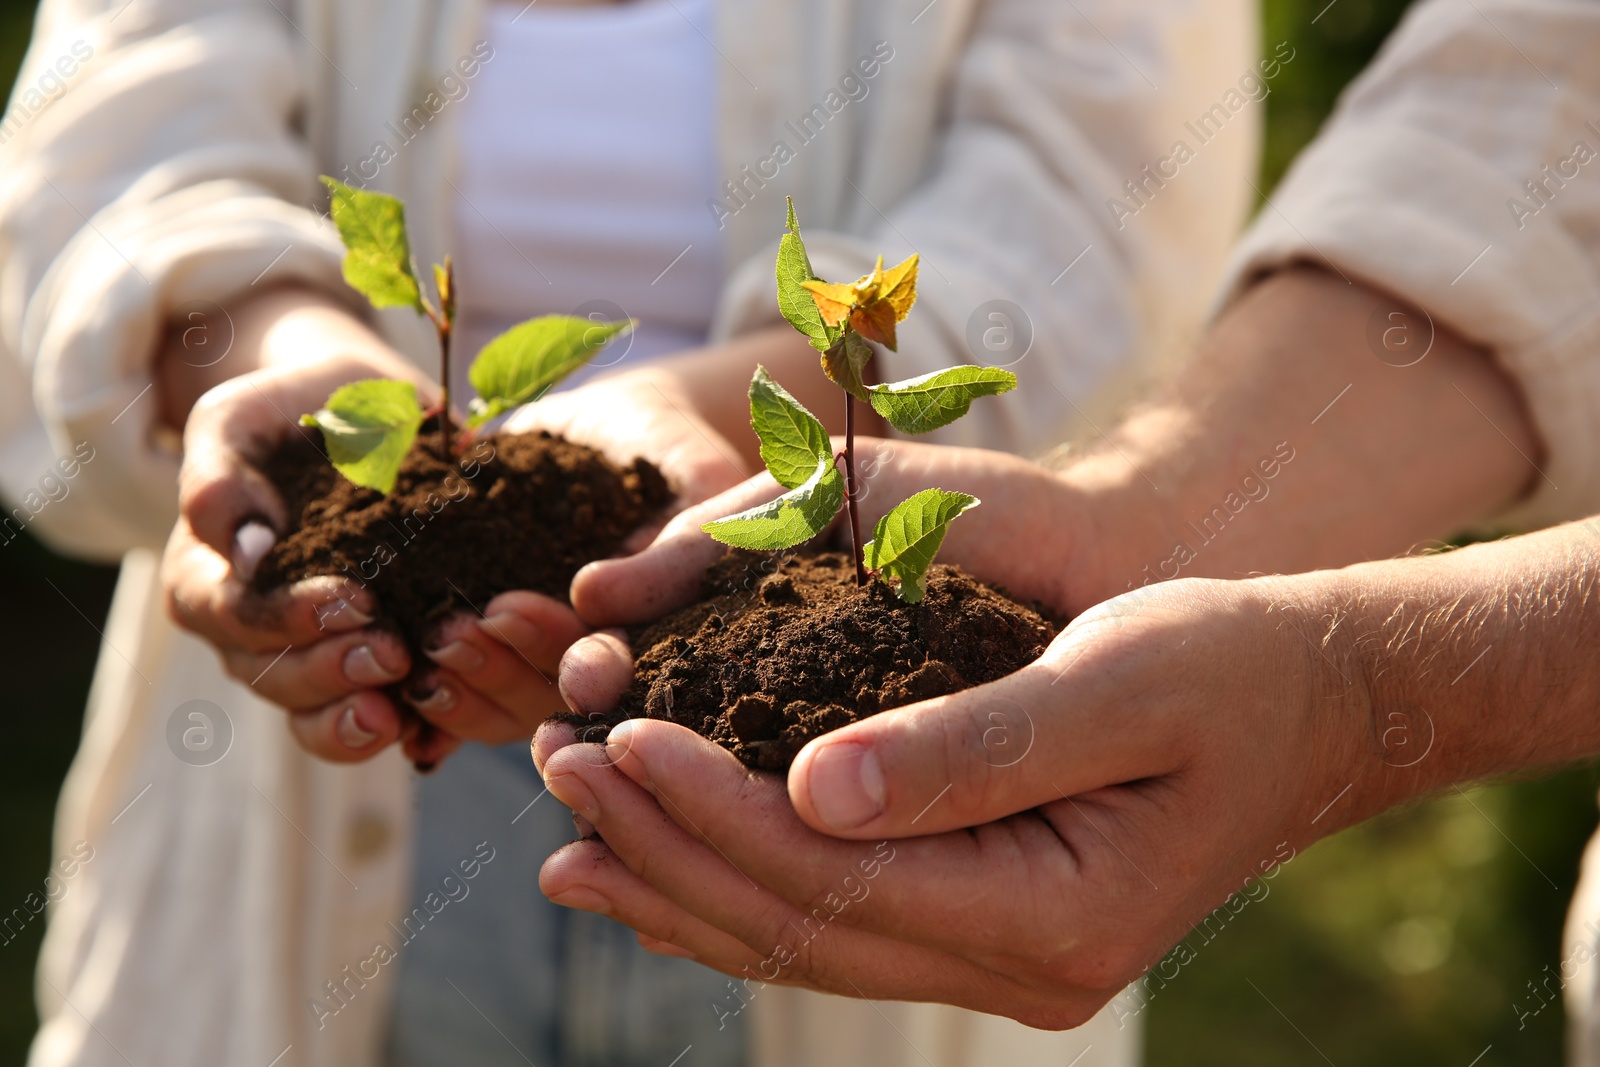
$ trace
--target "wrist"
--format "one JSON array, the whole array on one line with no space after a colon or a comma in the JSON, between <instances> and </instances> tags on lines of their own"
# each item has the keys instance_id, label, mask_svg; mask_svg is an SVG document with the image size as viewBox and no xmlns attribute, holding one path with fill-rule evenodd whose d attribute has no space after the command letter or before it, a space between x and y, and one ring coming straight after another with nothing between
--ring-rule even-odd
<instances>
[{"instance_id":1,"label":"wrist","mask_svg":"<svg viewBox=\"0 0 1600 1067\"><path fill-rule=\"evenodd\" d=\"M229 380L264 371L310 375L333 386L365 377L385 377L415 381L429 397L435 392L431 381L396 353L348 308L325 294L297 287L285 287L254 294L218 311L222 317L194 315L170 322L153 365L162 422L181 430L198 400Z\"/></svg>"},{"instance_id":2,"label":"wrist","mask_svg":"<svg viewBox=\"0 0 1600 1067\"><path fill-rule=\"evenodd\" d=\"M1398 709L1378 698L1371 635L1371 605L1353 596L1348 571L1323 571L1293 575L1278 575L1227 583L1249 599L1251 613L1263 622L1271 651L1263 655L1265 684L1283 687L1273 700L1283 713L1285 772L1294 789L1284 830L1301 846L1362 821L1427 790L1417 774L1396 777L1393 770L1425 763L1433 734L1419 716L1389 715Z\"/></svg>"}]
</instances>

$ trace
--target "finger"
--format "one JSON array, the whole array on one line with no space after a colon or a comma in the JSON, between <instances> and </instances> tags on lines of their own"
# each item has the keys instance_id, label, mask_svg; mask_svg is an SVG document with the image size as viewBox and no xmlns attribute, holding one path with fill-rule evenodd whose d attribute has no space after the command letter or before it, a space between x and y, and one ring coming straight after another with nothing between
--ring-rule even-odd
<instances>
[{"instance_id":1,"label":"finger","mask_svg":"<svg viewBox=\"0 0 1600 1067\"><path fill-rule=\"evenodd\" d=\"M461 740L416 718L410 718L404 723L401 741L403 753L420 774L431 774L444 760L461 746Z\"/></svg>"},{"instance_id":2,"label":"finger","mask_svg":"<svg viewBox=\"0 0 1600 1067\"><path fill-rule=\"evenodd\" d=\"M687 901L654 872L679 853L652 847L673 837L651 826L645 834L612 813L629 799L611 780L618 771L655 797L661 810L692 840L706 842L721 860L804 911L824 899L851 900L839 922L894 940L967 958L990 969L1093 988L1117 984L1147 962L1131 939L1116 953L1094 943L1091 933L1125 927L1127 904L1154 888L1121 848L1145 855L1150 838L1147 828L1086 798L961 832L875 843L844 841L819 834L799 821L775 777L747 772L726 750L672 723L632 719L615 730L603 756L590 745L553 756L546 767L550 788L565 800L575 800L627 864L699 916L759 949L715 902ZM1005 886L1004 907L985 905ZM570 775L577 784L553 781L556 773Z\"/></svg>"},{"instance_id":3,"label":"finger","mask_svg":"<svg viewBox=\"0 0 1600 1067\"><path fill-rule=\"evenodd\" d=\"M830 891L842 876L856 871L857 853L871 854L871 847L819 837L797 821L784 798L781 783L768 776L749 775L725 750L715 749L733 763L722 764L713 756L697 766L699 782L730 814L751 841L808 839L817 845L800 858L792 847L784 852L801 870L789 870L789 877L769 882L721 849L717 838L703 832L712 817L696 797L680 797L656 787L653 795L611 763L617 747L577 744L553 753L544 766L545 781L552 794L593 825L630 869L698 917L764 955L781 939L794 911ZM703 741L685 729L665 723L647 722L689 742ZM653 736L664 731L637 731L639 737Z\"/></svg>"},{"instance_id":4,"label":"finger","mask_svg":"<svg viewBox=\"0 0 1600 1067\"><path fill-rule=\"evenodd\" d=\"M518 722L504 709L476 692L453 672L437 668L427 668L407 684L402 695L405 702L426 723L435 728L434 732L442 732L460 740L472 740L487 744L498 744L517 739L519 730Z\"/></svg>"},{"instance_id":5,"label":"finger","mask_svg":"<svg viewBox=\"0 0 1600 1067\"><path fill-rule=\"evenodd\" d=\"M264 422L239 417L241 385L214 391L196 405L185 427L185 455L179 478L179 511L200 541L225 558L233 558L236 533L247 520L260 518L276 532L287 528L288 515L277 489L252 462L297 430L293 425L275 418Z\"/></svg>"},{"instance_id":6,"label":"finger","mask_svg":"<svg viewBox=\"0 0 1600 1067\"><path fill-rule=\"evenodd\" d=\"M591 719L603 719L612 711L632 681L634 669L630 647L623 631L609 630L591 635L573 644L562 658L559 675L559 686L566 706L575 713Z\"/></svg>"},{"instance_id":7,"label":"finger","mask_svg":"<svg viewBox=\"0 0 1600 1067\"><path fill-rule=\"evenodd\" d=\"M1036 663L993 683L870 716L807 744L788 771L789 795L802 820L823 833L853 839L899 838L979 825L1082 792L1171 772L1183 748L1179 741L1184 722L1155 713L1134 714L1131 709L1156 704L1139 698L1159 675L1154 668L1163 655L1177 655L1187 635L1179 629L1144 626L1103 616L1069 627Z\"/></svg>"},{"instance_id":8,"label":"finger","mask_svg":"<svg viewBox=\"0 0 1600 1067\"><path fill-rule=\"evenodd\" d=\"M635 936L636 942L646 951L657 955L694 960L695 956L692 952L636 931Z\"/></svg>"},{"instance_id":9,"label":"finger","mask_svg":"<svg viewBox=\"0 0 1600 1067\"><path fill-rule=\"evenodd\" d=\"M674 899L686 903L696 915L765 955L780 935L793 908L780 897L762 888L671 820L649 794L608 763L604 747L580 743L553 754L544 767L545 784L557 799L594 825L631 870Z\"/></svg>"},{"instance_id":10,"label":"finger","mask_svg":"<svg viewBox=\"0 0 1600 1067\"><path fill-rule=\"evenodd\" d=\"M592 563L579 570L571 586L572 605L580 618L594 626L627 625L659 618L671 610L694 600L700 593L702 573L725 553L726 548L699 529L702 524L755 506L780 494L783 490L769 475L761 474L711 499L682 512L670 520L652 545L635 555Z\"/></svg>"},{"instance_id":11,"label":"finger","mask_svg":"<svg viewBox=\"0 0 1600 1067\"><path fill-rule=\"evenodd\" d=\"M478 625L485 634L520 654L522 658L553 677L566 650L571 644L590 632L568 604L552 597L528 591L511 591L496 596L485 606Z\"/></svg>"},{"instance_id":12,"label":"finger","mask_svg":"<svg viewBox=\"0 0 1600 1067\"><path fill-rule=\"evenodd\" d=\"M590 839L571 843L549 857L540 868L539 881L540 889L556 904L614 917L609 900L618 899L629 902L625 924L653 939L680 948L694 957L716 959L725 966L754 965L763 957L733 937L701 921L653 890L641 877L627 868L604 842Z\"/></svg>"},{"instance_id":13,"label":"finger","mask_svg":"<svg viewBox=\"0 0 1600 1067\"><path fill-rule=\"evenodd\" d=\"M531 756L537 772L543 777L543 768L552 754L578 742L577 729L573 724L563 721L547 721L539 727L530 745Z\"/></svg>"},{"instance_id":14,"label":"finger","mask_svg":"<svg viewBox=\"0 0 1600 1067\"><path fill-rule=\"evenodd\" d=\"M1039 565L1040 558L1069 560L1071 572L1098 574L1098 563L1086 555L1090 539L1080 532L1091 512L1052 472L1019 457L982 449L943 447L896 440L858 438L856 442L857 498L863 522L868 528L909 496L931 485L980 497L981 505L950 526L940 551L941 561L959 564L986 582L1002 586L1015 596L1040 600L1070 614L1089 605L1070 602L1066 567ZM1031 546L1029 551L1017 551L1019 545Z\"/></svg>"},{"instance_id":15,"label":"finger","mask_svg":"<svg viewBox=\"0 0 1600 1067\"><path fill-rule=\"evenodd\" d=\"M426 722L461 741L475 741L483 744L498 745L517 741L528 742L545 718L562 709L554 685L544 687L550 696L550 703L542 710L513 712L479 692L469 683L451 671L433 668L407 686L403 695L405 702Z\"/></svg>"},{"instance_id":16,"label":"finger","mask_svg":"<svg viewBox=\"0 0 1600 1067\"><path fill-rule=\"evenodd\" d=\"M1052 990L1048 996L957 956L854 929L840 921L854 904L841 892L824 893L800 908L742 876L726 859L679 827L637 786L575 747L551 759L551 792L565 793L596 826L605 840L577 853L569 847L547 863L540 882L581 905L603 901L604 913L650 936L690 950L699 961L729 973L742 972L765 981L793 982L836 994L872 998L935 1000L1015 1017L1051 1009L1057 1012L1044 1025L1076 1025L1089 1017L1115 991ZM614 853L622 864L593 861L599 848ZM564 767L581 766L586 784L579 787ZM705 934L706 927L730 937L747 952L730 947L725 937ZM592 801L575 791L595 787ZM746 952L760 954L752 969Z\"/></svg>"},{"instance_id":17,"label":"finger","mask_svg":"<svg viewBox=\"0 0 1600 1067\"><path fill-rule=\"evenodd\" d=\"M985 580L1003 585L1018 595L1037 598L1066 611L1082 609L1065 590L1074 586L1058 568L1039 567L1036 553L1016 552L1016 544L1051 545L1052 551L1074 560L1074 572L1093 573L1097 564L1083 552L1091 540L1079 531L1088 522L1087 511L1053 474L1023 459L985 450L944 448L867 438L856 441L863 519L870 524L911 494L933 484L974 493L987 505L950 528L942 558L964 565ZM635 555L592 563L578 572L570 593L578 616L597 626L628 625L657 618L699 596L701 574L726 551L699 528L703 524L773 499L782 489L764 473L672 518L652 545Z\"/></svg>"},{"instance_id":18,"label":"finger","mask_svg":"<svg viewBox=\"0 0 1600 1067\"><path fill-rule=\"evenodd\" d=\"M409 672L411 664L403 642L391 633L370 629L351 634L330 637L299 649L287 645L280 650L257 653L228 647L220 653L228 674L253 688L260 696L282 707L295 709L316 708L359 690L377 688L397 682Z\"/></svg>"},{"instance_id":19,"label":"finger","mask_svg":"<svg viewBox=\"0 0 1600 1067\"><path fill-rule=\"evenodd\" d=\"M737 458L737 452L703 421L680 410L673 410L668 417L673 422L658 439L651 442L650 457L667 478L674 493L674 499L663 514L632 533L623 544L619 555L631 555L650 545L676 515L736 486L749 475L748 467Z\"/></svg>"},{"instance_id":20,"label":"finger","mask_svg":"<svg viewBox=\"0 0 1600 1067\"><path fill-rule=\"evenodd\" d=\"M542 635L546 632L518 612L502 611L483 618L456 615L441 625L423 654L434 664L448 671L453 680L448 687L454 695L465 698L470 693L502 710L504 717L517 724L514 736L529 738L541 721L566 708L554 681L559 657L558 644L566 639L566 633L553 640ZM443 712L445 695L438 690L419 689L419 696ZM582 632L581 625L567 612L571 629ZM429 710L418 704L419 712Z\"/></svg>"},{"instance_id":21,"label":"finger","mask_svg":"<svg viewBox=\"0 0 1600 1067\"><path fill-rule=\"evenodd\" d=\"M287 645L305 646L332 634L348 632L371 624L374 605L370 592L348 580L327 576L313 578L263 594L253 591L224 557L200 542L181 519L170 536L161 569L169 614L177 624L220 648L238 648L256 652L279 651Z\"/></svg>"},{"instance_id":22,"label":"finger","mask_svg":"<svg viewBox=\"0 0 1600 1067\"><path fill-rule=\"evenodd\" d=\"M307 752L331 762L347 763L366 760L402 737L401 716L385 696L372 690L365 690L319 709L290 713L290 728L295 739Z\"/></svg>"}]
</instances>

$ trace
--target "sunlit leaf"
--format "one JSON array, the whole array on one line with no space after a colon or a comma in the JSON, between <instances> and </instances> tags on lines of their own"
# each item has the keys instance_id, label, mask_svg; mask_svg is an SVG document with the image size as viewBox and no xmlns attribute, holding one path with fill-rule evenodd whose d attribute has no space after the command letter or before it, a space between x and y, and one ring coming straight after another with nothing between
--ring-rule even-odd
<instances>
[{"instance_id":1,"label":"sunlit leaf","mask_svg":"<svg viewBox=\"0 0 1600 1067\"><path fill-rule=\"evenodd\" d=\"M798 487L770 502L726 518L706 523L701 528L719 542L744 549L774 551L792 547L820 534L837 514L844 501L844 480L831 455L819 459L810 478Z\"/></svg>"},{"instance_id":2,"label":"sunlit leaf","mask_svg":"<svg viewBox=\"0 0 1600 1067\"><path fill-rule=\"evenodd\" d=\"M633 321L597 323L588 319L569 316L545 316L519 324L490 341L478 354L468 375L479 396L472 401L468 428L476 427L506 411L534 400L579 368L609 342L632 328Z\"/></svg>"},{"instance_id":3,"label":"sunlit leaf","mask_svg":"<svg viewBox=\"0 0 1600 1067\"><path fill-rule=\"evenodd\" d=\"M324 175L321 179L331 192L331 216L346 248L342 271L347 283L366 296L374 307L409 306L421 313L426 312L426 305L413 270L402 201L386 194L354 188Z\"/></svg>"},{"instance_id":4,"label":"sunlit leaf","mask_svg":"<svg viewBox=\"0 0 1600 1067\"><path fill-rule=\"evenodd\" d=\"M919 255L915 254L888 271L883 271L879 285L878 298L892 308L896 322L905 320L916 301Z\"/></svg>"},{"instance_id":5,"label":"sunlit leaf","mask_svg":"<svg viewBox=\"0 0 1600 1067\"><path fill-rule=\"evenodd\" d=\"M336 390L321 411L301 417L300 424L320 428L331 463L352 483L387 494L392 492L401 466L425 417L412 383L375 378L348 384Z\"/></svg>"},{"instance_id":6,"label":"sunlit leaf","mask_svg":"<svg viewBox=\"0 0 1600 1067\"><path fill-rule=\"evenodd\" d=\"M805 283L815 278L797 223L793 201L789 198L786 231L780 239L776 268L779 310L795 329L807 337L815 349L825 350L838 340L838 330L824 322L815 303L805 288Z\"/></svg>"},{"instance_id":7,"label":"sunlit leaf","mask_svg":"<svg viewBox=\"0 0 1600 1067\"><path fill-rule=\"evenodd\" d=\"M810 293L824 322L835 327L848 321L850 328L867 338L894 350L897 345L895 324L905 319L916 300L916 285L919 256L915 254L886 272L880 255L872 272L849 285L811 281L803 283L803 287Z\"/></svg>"},{"instance_id":8,"label":"sunlit leaf","mask_svg":"<svg viewBox=\"0 0 1600 1067\"><path fill-rule=\"evenodd\" d=\"M860 295L855 284L828 283L813 278L802 285L809 294L823 322L832 327L838 327L847 319L856 305Z\"/></svg>"},{"instance_id":9,"label":"sunlit leaf","mask_svg":"<svg viewBox=\"0 0 1600 1067\"><path fill-rule=\"evenodd\" d=\"M998 368L958 366L898 382L875 386L868 390L868 398L873 408L901 432L912 434L925 433L952 423L966 414L975 398L1003 393L1016 388L1018 379L1012 372Z\"/></svg>"},{"instance_id":10,"label":"sunlit leaf","mask_svg":"<svg viewBox=\"0 0 1600 1067\"><path fill-rule=\"evenodd\" d=\"M853 331L870 340L882 344L892 351L897 349L896 322L893 309L887 302L878 301L856 309L851 314L849 320Z\"/></svg>"},{"instance_id":11,"label":"sunlit leaf","mask_svg":"<svg viewBox=\"0 0 1600 1067\"><path fill-rule=\"evenodd\" d=\"M797 489L812 477L822 459L831 457L831 441L820 421L758 366L749 390L752 424L761 442L760 453L768 471L785 489Z\"/></svg>"},{"instance_id":12,"label":"sunlit leaf","mask_svg":"<svg viewBox=\"0 0 1600 1067\"><path fill-rule=\"evenodd\" d=\"M918 493L899 504L877 523L873 540L866 545L863 553L865 567L894 584L901 599L911 603L919 601L926 592L926 574L944 539L951 521L980 502L971 495L930 488Z\"/></svg>"}]
</instances>

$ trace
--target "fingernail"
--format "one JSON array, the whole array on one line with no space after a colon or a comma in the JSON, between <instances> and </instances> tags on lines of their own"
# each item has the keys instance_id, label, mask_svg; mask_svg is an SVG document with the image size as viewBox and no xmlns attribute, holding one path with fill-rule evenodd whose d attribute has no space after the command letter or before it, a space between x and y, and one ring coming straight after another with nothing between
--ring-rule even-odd
<instances>
[{"instance_id":1,"label":"fingernail","mask_svg":"<svg viewBox=\"0 0 1600 1067\"><path fill-rule=\"evenodd\" d=\"M457 702L457 698L453 689L447 685L439 685L427 697L419 699L408 695L408 701L417 711L429 716L441 716L453 709Z\"/></svg>"},{"instance_id":2,"label":"fingernail","mask_svg":"<svg viewBox=\"0 0 1600 1067\"><path fill-rule=\"evenodd\" d=\"M357 609L350 601L340 598L318 606L316 610L319 628L326 631L337 633L349 632L370 625L373 621L373 617Z\"/></svg>"},{"instance_id":3,"label":"fingernail","mask_svg":"<svg viewBox=\"0 0 1600 1067\"><path fill-rule=\"evenodd\" d=\"M270 550L277 539L275 532L269 525L253 520L245 523L236 531L232 559L233 568L246 582L252 579L261 561Z\"/></svg>"},{"instance_id":4,"label":"fingernail","mask_svg":"<svg viewBox=\"0 0 1600 1067\"><path fill-rule=\"evenodd\" d=\"M573 813L571 817L575 832L579 840L599 839L598 831L590 821L580 814Z\"/></svg>"},{"instance_id":5,"label":"fingernail","mask_svg":"<svg viewBox=\"0 0 1600 1067\"><path fill-rule=\"evenodd\" d=\"M342 743L354 750L364 749L377 739L379 734L362 727L357 718L356 709L353 705L346 708L336 722L336 734Z\"/></svg>"},{"instance_id":6,"label":"fingernail","mask_svg":"<svg viewBox=\"0 0 1600 1067\"><path fill-rule=\"evenodd\" d=\"M807 785L812 804L819 818L832 829L843 831L857 829L883 813L886 801L886 785L879 761L870 747L851 743L838 743L822 748L811 761L807 773Z\"/></svg>"},{"instance_id":7,"label":"fingernail","mask_svg":"<svg viewBox=\"0 0 1600 1067\"><path fill-rule=\"evenodd\" d=\"M425 654L436 663L460 674L469 674L481 668L485 663L487 658L481 650L463 641L454 641L438 649L432 650L425 650Z\"/></svg>"},{"instance_id":8,"label":"fingernail","mask_svg":"<svg viewBox=\"0 0 1600 1067\"><path fill-rule=\"evenodd\" d=\"M403 675L399 672L390 670L381 664L371 646L363 644L349 651L343 660L343 672L349 683L363 688L384 685L397 680Z\"/></svg>"},{"instance_id":9,"label":"fingernail","mask_svg":"<svg viewBox=\"0 0 1600 1067\"><path fill-rule=\"evenodd\" d=\"M575 774L562 774L546 780L546 784L551 793L568 808L592 822L599 818L598 804L588 786Z\"/></svg>"},{"instance_id":10,"label":"fingernail","mask_svg":"<svg viewBox=\"0 0 1600 1067\"><path fill-rule=\"evenodd\" d=\"M486 634L517 649L527 649L536 646L542 637L542 629L516 612L501 612L478 621L478 625Z\"/></svg>"},{"instance_id":11,"label":"fingernail","mask_svg":"<svg viewBox=\"0 0 1600 1067\"><path fill-rule=\"evenodd\" d=\"M625 720L611 728L605 738L605 748L607 761L613 765L618 763L628 754L631 749L632 734L635 728L630 721Z\"/></svg>"},{"instance_id":12,"label":"fingernail","mask_svg":"<svg viewBox=\"0 0 1600 1067\"><path fill-rule=\"evenodd\" d=\"M552 902L565 907L602 914L609 914L611 907L609 900L594 890L581 886L575 886L549 898Z\"/></svg>"}]
</instances>

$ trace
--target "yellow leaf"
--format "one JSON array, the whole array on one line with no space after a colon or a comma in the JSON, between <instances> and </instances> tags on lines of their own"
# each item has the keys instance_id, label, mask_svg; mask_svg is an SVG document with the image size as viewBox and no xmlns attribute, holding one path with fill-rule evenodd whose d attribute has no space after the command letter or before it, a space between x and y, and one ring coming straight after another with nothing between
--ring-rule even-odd
<instances>
[{"instance_id":1,"label":"yellow leaf","mask_svg":"<svg viewBox=\"0 0 1600 1067\"><path fill-rule=\"evenodd\" d=\"M879 254L872 273L856 281L856 287L863 302L876 299L883 280L883 257Z\"/></svg>"},{"instance_id":2,"label":"yellow leaf","mask_svg":"<svg viewBox=\"0 0 1600 1067\"><path fill-rule=\"evenodd\" d=\"M914 254L884 274L879 293L880 299L888 303L894 310L896 321L903 321L908 315L916 300L916 289L919 254Z\"/></svg>"},{"instance_id":3,"label":"yellow leaf","mask_svg":"<svg viewBox=\"0 0 1600 1067\"><path fill-rule=\"evenodd\" d=\"M850 322L853 329L863 337L884 345L891 350L896 350L896 317L893 307L885 301L879 300L868 304L853 311L850 316Z\"/></svg>"},{"instance_id":4,"label":"yellow leaf","mask_svg":"<svg viewBox=\"0 0 1600 1067\"><path fill-rule=\"evenodd\" d=\"M810 280L801 283L812 296L824 321L830 327L835 327L848 319L851 328L863 337L884 345L892 350L896 347L896 323L905 319L915 302L918 255L913 255L886 273L880 255L872 272L849 285Z\"/></svg>"},{"instance_id":5,"label":"yellow leaf","mask_svg":"<svg viewBox=\"0 0 1600 1067\"><path fill-rule=\"evenodd\" d=\"M857 293L855 287L851 285L828 283L813 279L801 283L804 288L810 292L825 323L831 327L837 327L847 317L857 301Z\"/></svg>"}]
</instances>

